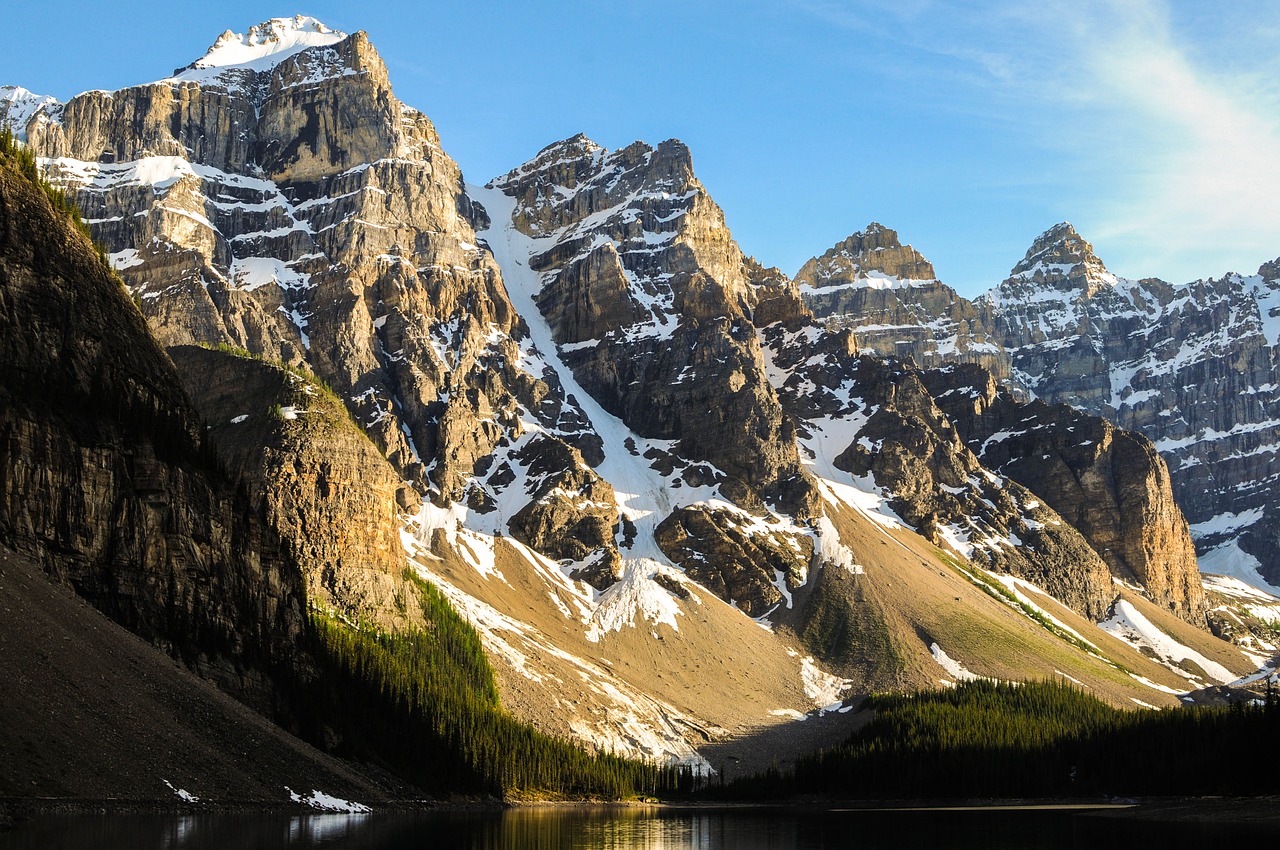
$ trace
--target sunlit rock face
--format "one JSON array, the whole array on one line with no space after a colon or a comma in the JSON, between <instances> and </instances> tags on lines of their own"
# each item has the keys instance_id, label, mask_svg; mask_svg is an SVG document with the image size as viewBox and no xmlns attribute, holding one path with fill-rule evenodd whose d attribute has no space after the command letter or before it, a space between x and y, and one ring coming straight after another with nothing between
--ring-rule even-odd
<instances>
[{"instance_id":1,"label":"sunlit rock face","mask_svg":"<svg viewBox=\"0 0 1280 850\"><path fill-rule=\"evenodd\" d=\"M795 276L805 303L818 318L837 328L852 328L861 347L888 357L911 357L921 365L938 365L949 362L972 362L984 366L1002 379L1007 378L1007 358L1002 348L990 337L991 315L938 280L932 264L910 245L903 246L895 231L875 222L807 262Z\"/></svg>"},{"instance_id":2,"label":"sunlit rock face","mask_svg":"<svg viewBox=\"0 0 1280 850\"><path fill-rule=\"evenodd\" d=\"M1168 468L1151 443L1142 434L1117 428L1105 419L1068 406L1019 401L979 366L958 365L925 372L922 379L965 442L986 466L1023 484L1079 531L1117 579L1144 587L1153 600L1192 623L1204 625L1206 605L1188 525L1174 500Z\"/></svg>"},{"instance_id":3,"label":"sunlit rock face","mask_svg":"<svg viewBox=\"0 0 1280 850\"><path fill-rule=\"evenodd\" d=\"M771 273L743 255L724 224L723 214L695 177L688 148L674 139L652 148L640 142L609 153L581 135L545 148L534 160L494 181L493 186L515 200L514 223L536 246L528 266L542 276L537 302L578 381L609 411L642 436L677 441L680 455L709 462L717 471L721 491L750 510L769 503L803 516L815 510L815 495L796 454L794 432L767 379L753 319L763 294L770 310L781 310L782 291L770 278Z\"/></svg>"},{"instance_id":4,"label":"sunlit rock face","mask_svg":"<svg viewBox=\"0 0 1280 850\"><path fill-rule=\"evenodd\" d=\"M515 339L523 332L491 257L476 244L471 208L456 163L443 152L431 121L394 98L383 63L363 32L348 36L311 19L275 19L242 35L225 33L202 59L163 80L114 92L87 92L63 106L46 105L26 118L25 131L51 180L71 190L159 338L166 344L229 344L286 363L307 365L343 395L362 425L404 477L445 499L460 498L477 467L503 441L519 438L521 410L552 434L581 434L577 414L538 373L522 369ZM585 435L578 449L599 453Z\"/></svg>"},{"instance_id":5,"label":"sunlit rock face","mask_svg":"<svg viewBox=\"0 0 1280 850\"><path fill-rule=\"evenodd\" d=\"M1039 235L1007 279L972 303L913 275L929 275L889 231L875 225L809 262L799 276L807 304L833 324L854 329L862 346L887 354L910 356L923 365L977 363L1019 395L1068 404L1150 438L1169 467L1174 498L1186 516L1204 568L1280 581L1280 547L1271 531L1280 507L1273 484L1280 476L1280 273L1276 262L1262 264L1255 276L1231 275L1176 286L1157 279L1127 280L1108 271L1091 246L1070 224L1062 223Z\"/></svg>"}]
</instances>

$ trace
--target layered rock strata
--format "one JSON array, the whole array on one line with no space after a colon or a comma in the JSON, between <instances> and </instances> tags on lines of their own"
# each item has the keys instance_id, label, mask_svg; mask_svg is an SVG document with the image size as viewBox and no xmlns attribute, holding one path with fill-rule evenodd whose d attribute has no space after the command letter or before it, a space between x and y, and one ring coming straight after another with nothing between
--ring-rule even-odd
<instances>
[{"instance_id":1,"label":"layered rock strata","mask_svg":"<svg viewBox=\"0 0 1280 850\"><path fill-rule=\"evenodd\" d=\"M843 307L817 297L827 287L838 293L848 275L833 259L842 253L840 246L805 265L805 299L832 322L853 328L871 344L884 330L894 342L876 349L927 364L951 362L982 364L1015 393L1072 406L1148 437L1168 464L1175 498L1188 520L1204 568L1280 582L1280 547L1270 530L1278 510L1275 485L1280 475L1280 264L1265 262L1254 276L1233 275L1176 286L1157 279L1128 280L1112 274L1071 224L1062 223L1040 235L1004 282L972 302L953 295L929 303L915 294L929 287L890 287L881 291L913 297L919 309L912 319L894 318L866 300ZM956 328L954 340L944 345L910 330L911 325ZM870 268L877 253L852 239L861 267ZM989 344L995 346L984 359L965 352ZM958 312L975 318L968 327L954 322Z\"/></svg>"},{"instance_id":2,"label":"layered rock strata","mask_svg":"<svg viewBox=\"0 0 1280 850\"><path fill-rule=\"evenodd\" d=\"M767 292L770 310L782 309L767 272L741 253L725 225L722 212L695 177L688 148L674 139L653 148L640 142L610 153L582 135L548 147L530 162L494 181L492 185L515 200L514 225L536 245L528 266L542 276L536 303L551 327L561 355L581 385L606 409L642 437L676 441L680 456L710 463L719 472L718 488L734 502L754 510L769 503L802 516L813 513L817 500L795 450L794 430L766 377L752 319L760 300L756 277Z\"/></svg>"},{"instance_id":3,"label":"layered rock strata","mask_svg":"<svg viewBox=\"0 0 1280 850\"><path fill-rule=\"evenodd\" d=\"M925 372L922 380L968 446L986 466L1023 484L1080 531L1093 549L1106 561L1114 578L1141 586L1154 601L1197 626L1205 623L1206 604L1188 524L1175 503L1168 468L1150 441L1138 433L1119 429L1104 419L1061 404L1019 401L979 366L961 365Z\"/></svg>"},{"instance_id":4,"label":"layered rock strata","mask_svg":"<svg viewBox=\"0 0 1280 850\"><path fill-rule=\"evenodd\" d=\"M874 222L808 262L795 275L806 307L832 327L854 329L860 347L889 357L911 357L924 367L952 362L977 362L1003 377L1008 371L1003 350L990 334L991 316L980 305L975 305L938 280L932 264L910 245L903 246L895 231Z\"/></svg>"},{"instance_id":5,"label":"layered rock strata","mask_svg":"<svg viewBox=\"0 0 1280 850\"><path fill-rule=\"evenodd\" d=\"M458 166L442 150L430 120L394 99L383 62L362 32L347 37L308 18L263 23L242 37L227 33L202 59L165 80L112 92L86 92L62 106L47 104L30 114L22 130L51 180L72 193L164 344L230 344L287 364L303 364L333 386L401 475L444 500L459 499L479 464L503 438L520 432L520 410L549 431L582 437L587 454L593 450L577 416L539 375L522 369L515 339L523 332L490 256L477 245Z\"/></svg>"},{"instance_id":6,"label":"layered rock strata","mask_svg":"<svg viewBox=\"0 0 1280 850\"><path fill-rule=\"evenodd\" d=\"M0 538L130 630L170 651L195 670L264 711L278 707L269 676L273 666L296 664L298 639L305 631L305 590L292 555L231 482L221 476L203 440L201 425L172 365L114 274L106 268L91 244L53 209L38 187L0 161L0 358L6 365L0 372Z\"/></svg>"},{"instance_id":7,"label":"layered rock strata","mask_svg":"<svg viewBox=\"0 0 1280 850\"><path fill-rule=\"evenodd\" d=\"M180 345L169 351L205 424L207 437L223 463L248 489L252 506L281 535L305 578L309 605L335 617L388 631L423 625L415 591L405 577L408 566L400 540L401 514L415 510L417 498L353 421L341 401L308 375L238 353Z\"/></svg>"}]
</instances>

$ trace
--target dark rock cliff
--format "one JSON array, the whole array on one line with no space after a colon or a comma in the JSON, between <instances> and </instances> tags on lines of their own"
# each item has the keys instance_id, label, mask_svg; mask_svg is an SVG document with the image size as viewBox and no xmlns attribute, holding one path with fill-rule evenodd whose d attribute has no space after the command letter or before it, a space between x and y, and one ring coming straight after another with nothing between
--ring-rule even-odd
<instances>
[{"instance_id":1,"label":"dark rock cliff","mask_svg":"<svg viewBox=\"0 0 1280 850\"><path fill-rule=\"evenodd\" d=\"M172 363L151 336L129 296L89 243L30 180L6 166L0 168L0 363L0 525L0 540L39 562L52 577L68 584L106 614L259 708L271 709L275 696L266 677L270 666L293 663L295 639L306 629L302 577L276 535L251 511L249 500L222 476L203 445L199 419L184 393Z\"/></svg>"},{"instance_id":2,"label":"dark rock cliff","mask_svg":"<svg viewBox=\"0 0 1280 850\"><path fill-rule=\"evenodd\" d=\"M416 498L364 433L351 421L344 405L312 377L246 356L192 346L179 346L169 351L206 424L208 439L226 466L246 484L253 512L260 513L281 536L306 580L308 604L351 621L371 624L386 630L422 624L413 586L403 577L408 565L399 537L401 512L416 505Z\"/></svg>"}]
</instances>

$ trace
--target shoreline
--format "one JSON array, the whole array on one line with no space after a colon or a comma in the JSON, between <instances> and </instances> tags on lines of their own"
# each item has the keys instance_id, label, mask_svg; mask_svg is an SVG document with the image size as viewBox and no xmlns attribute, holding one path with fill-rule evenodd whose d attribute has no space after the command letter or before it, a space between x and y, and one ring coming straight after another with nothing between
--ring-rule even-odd
<instances>
[{"instance_id":1,"label":"shoreline","mask_svg":"<svg viewBox=\"0 0 1280 850\"><path fill-rule=\"evenodd\" d=\"M0 825L34 816L95 814L112 815L284 814L289 815L442 813L491 813L512 810L591 810L595 811L643 809L666 812L777 812L890 813L913 812L957 813L1054 811L1088 813L1101 817L1143 820L1158 816L1164 822L1209 822L1242 818L1258 822L1274 822L1280 829L1280 796L1269 795L1250 797L1195 797L1068 799L831 800L817 799L753 801L537 800L501 800L495 799L457 800L408 799L366 802L369 812L345 812L314 808L297 802L248 799L214 800L192 803L161 798L143 799L43 797L0 797Z\"/></svg>"}]
</instances>

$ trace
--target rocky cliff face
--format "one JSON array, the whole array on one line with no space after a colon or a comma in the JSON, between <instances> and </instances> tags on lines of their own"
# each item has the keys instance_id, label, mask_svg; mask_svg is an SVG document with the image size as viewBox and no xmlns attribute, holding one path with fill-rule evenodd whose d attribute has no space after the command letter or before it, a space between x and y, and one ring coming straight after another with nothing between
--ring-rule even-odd
<instances>
[{"instance_id":1,"label":"rocky cliff face","mask_svg":"<svg viewBox=\"0 0 1280 850\"><path fill-rule=\"evenodd\" d=\"M719 490L748 509L759 509L766 501L802 516L812 513L817 501L795 451L794 432L765 375L752 315L760 300L753 277L765 273L741 253L724 224L723 215L694 176L689 149L674 139L652 148L640 142L610 154L581 135L544 149L535 159L491 184L515 202L514 225L533 242L528 268L540 275L535 303L552 328L554 341L582 387L641 437L673 441L676 454L712 465Z\"/></svg>"},{"instance_id":2,"label":"rocky cliff face","mask_svg":"<svg viewBox=\"0 0 1280 850\"><path fill-rule=\"evenodd\" d=\"M308 604L330 615L388 630L423 625L415 591L404 575L408 566L399 537L401 512L416 508L416 496L351 419L341 401L308 376L241 354L182 345L169 351L205 424L207 438L222 461L249 491L251 505L281 536L305 578Z\"/></svg>"},{"instance_id":3,"label":"rocky cliff face","mask_svg":"<svg viewBox=\"0 0 1280 850\"><path fill-rule=\"evenodd\" d=\"M524 332L489 254L476 246L469 203L456 164L442 152L432 123L394 98L383 63L362 32L348 37L309 18L271 20L241 36L225 33L203 58L165 80L113 92L87 92L64 105L27 109L24 131L51 180L71 190L164 344L230 344L287 364L303 364L334 387L399 475L436 500L493 501L476 483L493 453L534 427L598 459L598 441L582 426L581 415L540 372L524 363L516 341Z\"/></svg>"},{"instance_id":4,"label":"rocky cliff face","mask_svg":"<svg viewBox=\"0 0 1280 850\"><path fill-rule=\"evenodd\" d=\"M1018 393L1070 405L1147 436L1168 464L1175 498L1188 519L1204 569L1251 577L1252 582L1280 581L1280 552L1266 519L1277 511L1271 485L1280 475L1280 398L1275 389L1280 383L1280 294L1276 263L1264 264L1255 276L1228 275L1220 279L1176 285L1153 279L1129 280L1115 277L1071 225L1063 223L1040 235L1005 282L961 309L979 317L969 329L960 329L954 349L991 342L998 348L987 361L961 353L937 355L937 344L901 330L893 353L910 354L920 362L978 362ZM829 319L855 328L871 325L863 334L872 338L879 324L909 324L885 320L874 311L833 311ZM957 308L940 302L922 308L917 324L949 324ZM812 264L817 294L824 280L821 263Z\"/></svg>"},{"instance_id":5,"label":"rocky cliff face","mask_svg":"<svg viewBox=\"0 0 1280 850\"><path fill-rule=\"evenodd\" d=\"M1263 269L1252 279L1236 275L1178 286L1155 280L1129 281L1109 275L1086 243L1064 224L1041 237L1011 278L986 297L997 316L998 330L1012 356L1014 374L1039 397L1051 402L1067 402L1149 436L1170 465L1175 495L1188 518L1206 569L1235 572L1258 570L1274 579L1276 566L1261 563L1265 553L1263 517L1272 501L1270 482L1280 475L1280 399L1274 390L1280 375L1272 310L1275 288ZM1037 245L1053 255L1049 260L1038 259Z\"/></svg>"},{"instance_id":6,"label":"rocky cliff face","mask_svg":"<svg viewBox=\"0 0 1280 850\"><path fill-rule=\"evenodd\" d=\"M0 162L0 357L6 365L0 376L0 531L5 544L30 557L118 622L183 659L190 666L261 709L273 708L276 698L267 676L272 666L294 664L297 638L305 628L305 591L295 563L274 532L217 471L203 445L200 421L184 393L172 364L148 333L144 320L93 248L26 178Z\"/></svg>"},{"instance_id":7,"label":"rocky cliff face","mask_svg":"<svg viewBox=\"0 0 1280 850\"><path fill-rule=\"evenodd\" d=\"M932 265L910 245L902 246L896 232L875 222L817 257L811 259L795 274L804 302L816 316L835 328L853 328L860 347L890 357L911 357L922 365L938 365L949 362L978 362L1002 377L1008 371L1002 347L989 336L990 314L938 280Z\"/></svg>"},{"instance_id":8,"label":"rocky cliff face","mask_svg":"<svg viewBox=\"0 0 1280 850\"><path fill-rule=\"evenodd\" d=\"M936 546L945 547L997 573L1013 575L1036 584L1081 613L1096 620L1101 618L1115 596L1106 566L1077 531L1018 482L992 472L966 444L914 366L870 356L851 357L852 331L835 338L810 329L790 333L779 327L765 330L774 369L787 376L778 389L783 402L800 423L801 441L820 469L826 464L874 484L895 514Z\"/></svg>"},{"instance_id":9,"label":"rocky cliff face","mask_svg":"<svg viewBox=\"0 0 1280 850\"><path fill-rule=\"evenodd\" d=\"M961 365L928 371L921 377L965 442L988 467L1023 484L1081 532L1093 550L1103 557L1115 579L1143 588L1153 600L1194 624L1204 626L1206 605L1188 525L1175 502L1167 466L1150 441L1138 433L1119 429L1104 419L1064 405L1019 401L979 366Z\"/></svg>"}]
</instances>

